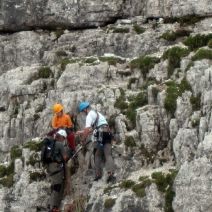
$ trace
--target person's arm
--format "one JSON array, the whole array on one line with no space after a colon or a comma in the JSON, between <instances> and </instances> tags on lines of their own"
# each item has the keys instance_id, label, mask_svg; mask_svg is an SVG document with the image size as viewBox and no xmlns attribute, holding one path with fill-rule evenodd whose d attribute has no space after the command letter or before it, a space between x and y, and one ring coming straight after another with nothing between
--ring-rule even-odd
<instances>
[{"instance_id":1,"label":"person's arm","mask_svg":"<svg viewBox=\"0 0 212 212\"><path fill-rule=\"evenodd\" d=\"M69 115L67 113L67 118L66 122L67 126L65 127L69 128L72 128L73 126L73 124Z\"/></svg>"},{"instance_id":2,"label":"person's arm","mask_svg":"<svg viewBox=\"0 0 212 212\"><path fill-rule=\"evenodd\" d=\"M91 133L93 131L92 127L89 127L85 128L83 130L79 131L76 132L76 136L81 136L81 139L80 139L82 143L83 144L84 144L87 138Z\"/></svg>"},{"instance_id":3,"label":"person's arm","mask_svg":"<svg viewBox=\"0 0 212 212\"><path fill-rule=\"evenodd\" d=\"M62 143L60 149L60 154L62 155L64 162L67 162L68 160L68 156Z\"/></svg>"},{"instance_id":4,"label":"person's arm","mask_svg":"<svg viewBox=\"0 0 212 212\"><path fill-rule=\"evenodd\" d=\"M52 126L55 130L56 129L58 128L56 122L56 116L53 116L52 121Z\"/></svg>"}]
</instances>

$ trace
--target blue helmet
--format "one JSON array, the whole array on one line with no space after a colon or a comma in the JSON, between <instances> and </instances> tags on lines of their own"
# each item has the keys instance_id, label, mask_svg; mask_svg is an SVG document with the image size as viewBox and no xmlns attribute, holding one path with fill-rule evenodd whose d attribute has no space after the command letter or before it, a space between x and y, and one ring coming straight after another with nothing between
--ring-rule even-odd
<instances>
[{"instance_id":1,"label":"blue helmet","mask_svg":"<svg viewBox=\"0 0 212 212\"><path fill-rule=\"evenodd\" d=\"M81 112L85 109L90 106L90 103L88 102L81 102L79 105L79 112Z\"/></svg>"}]
</instances>

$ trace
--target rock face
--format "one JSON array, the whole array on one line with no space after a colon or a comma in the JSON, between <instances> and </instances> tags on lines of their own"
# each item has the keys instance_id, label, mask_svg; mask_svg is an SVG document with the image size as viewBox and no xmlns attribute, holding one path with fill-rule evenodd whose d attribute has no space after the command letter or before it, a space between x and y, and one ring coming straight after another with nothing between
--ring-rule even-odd
<instances>
[{"instance_id":1,"label":"rock face","mask_svg":"<svg viewBox=\"0 0 212 212\"><path fill-rule=\"evenodd\" d=\"M0 211L26 211L47 210L49 187L43 168L39 163L41 154L37 149L37 143L29 143L34 137L44 137L51 128L52 107L56 102L63 103L66 112L77 116L77 129L84 128L85 117L78 113L77 107L80 101L89 101L94 109L101 112L105 115L114 134L114 138L112 151L115 163L116 184L106 184L107 174L103 166L103 178L97 182L93 182L94 168L93 147L91 143L78 156L79 167L71 174L71 187L67 186L67 192L60 209L80 203L84 211L122 211L131 212L185 211L211 211L211 152L212 148L211 141L212 120L211 111L212 94L211 39L211 20L212 6L209 0L196 1L148 0L143 1L107 0L84 1L72 0L22 1L6 0L0 3L0 32L5 32L0 35L0 153ZM186 15L201 16L204 20L195 19L196 23L183 25L179 19ZM178 172L176 179L174 173L176 168ZM190 34L189 41L184 42Z\"/></svg>"},{"instance_id":2,"label":"rock face","mask_svg":"<svg viewBox=\"0 0 212 212\"><path fill-rule=\"evenodd\" d=\"M115 2L113 1L102 1L98 0L92 1L87 1L83 0L81 1L75 0L67 1L63 0L59 2L54 0L42 1L19 1L9 0L1 3L0 30L7 31L16 31L32 29L41 28L47 28L51 29L62 28L85 28L101 26L107 23L113 22L118 18L122 16L128 16L137 14L138 16L141 9L141 4L138 4L138 1L130 1L126 2L121 0Z\"/></svg>"},{"instance_id":3,"label":"rock face","mask_svg":"<svg viewBox=\"0 0 212 212\"><path fill-rule=\"evenodd\" d=\"M75 0L67 1L63 0L59 2L54 0L40 1L27 1L19 0L18 2L14 0L8 0L1 3L0 14L0 31L14 31L27 30L39 28L57 29L58 28L67 28L71 29L78 28L85 28L103 26L108 23L112 23L120 17L129 17L139 15L143 15L147 17L177 17L196 14L197 15L204 16L211 15L212 7L209 0L197 1L193 2L192 0L182 1L159 0L155 1L151 0L139 1L127 1L119 0L115 2L111 0L107 1L93 0L89 1L83 0Z\"/></svg>"}]
</instances>

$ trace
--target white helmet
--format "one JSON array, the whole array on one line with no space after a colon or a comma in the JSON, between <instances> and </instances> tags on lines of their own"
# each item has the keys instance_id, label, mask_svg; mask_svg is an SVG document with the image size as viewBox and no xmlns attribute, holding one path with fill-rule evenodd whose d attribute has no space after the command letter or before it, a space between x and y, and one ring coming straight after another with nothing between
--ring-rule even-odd
<instances>
[{"instance_id":1,"label":"white helmet","mask_svg":"<svg viewBox=\"0 0 212 212\"><path fill-rule=\"evenodd\" d=\"M64 137L65 138L67 138L67 134L65 130L61 129L55 134L58 134Z\"/></svg>"}]
</instances>

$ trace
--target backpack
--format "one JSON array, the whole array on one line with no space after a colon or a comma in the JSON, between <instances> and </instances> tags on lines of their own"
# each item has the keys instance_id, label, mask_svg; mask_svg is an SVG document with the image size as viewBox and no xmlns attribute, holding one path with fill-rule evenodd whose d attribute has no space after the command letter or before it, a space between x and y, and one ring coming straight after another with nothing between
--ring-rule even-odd
<instances>
[{"instance_id":1,"label":"backpack","mask_svg":"<svg viewBox=\"0 0 212 212\"><path fill-rule=\"evenodd\" d=\"M55 145L56 141L52 139L48 138L44 138L43 142L43 146L41 150L41 161L43 164L44 165L48 164L55 161L54 157L54 153Z\"/></svg>"}]
</instances>

